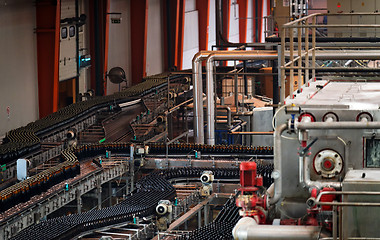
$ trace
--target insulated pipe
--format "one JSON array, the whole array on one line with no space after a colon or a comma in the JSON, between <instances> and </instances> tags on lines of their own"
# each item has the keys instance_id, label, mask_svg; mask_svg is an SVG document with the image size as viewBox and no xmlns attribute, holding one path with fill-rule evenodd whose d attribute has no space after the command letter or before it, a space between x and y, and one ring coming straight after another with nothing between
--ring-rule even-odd
<instances>
[{"instance_id":1,"label":"insulated pipe","mask_svg":"<svg viewBox=\"0 0 380 240\"><path fill-rule=\"evenodd\" d=\"M193 82L193 86L194 112L194 134L195 142L202 144L204 143L204 134L203 127L204 129L203 120L203 97L202 74L202 62L210 53L210 51L199 51L193 58L192 62Z\"/></svg>"},{"instance_id":2,"label":"insulated pipe","mask_svg":"<svg viewBox=\"0 0 380 240\"><path fill-rule=\"evenodd\" d=\"M360 122L301 122L295 123L295 128L300 130L323 129L380 129L380 122L368 122L362 121Z\"/></svg>"},{"instance_id":3,"label":"insulated pipe","mask_svg":"<svg viewBox=\"0 0 380 240\"><path fill-rule=\"evenodd\" d=\"M232 233L235 240L248 240L252 239L259 240L281 239L285 240L302 240L319 239L320 227L314 226L307 226L285 225L260 225L252 218L248 217L244 217L238 221L234 228Z\"/></svg>"},{"instance_id":4,"label":"insulated pipe","mask_svg":"<svg viewBox=\"0 0 380 240\"><path fill-rule=\"evenodd\" d=\"M207 111L207 144L211 145L215 145L215 110L214 91L213 82L214 84L213 77L214 72L213 69L213 64L215 60L242 60L240 61L247 60L277 60L277 51L245 51L243 52L231 51L229 52L215 52L211 54L207 57L206 64L206 87L207 103L206 107Z\"/></svg>"},{"instance_id":5,"label":"insulated pipe","mask_svg":"<svg viewBox=\"0 0 380 240\"><path fill-rule=\"evenodd\" d=\"M281 136L283 132L287 129L287 124L283 124L277 127L276 128L274 134L274 169L272 173L272 177L274 178L274 197L269 199L269 203L272 205L277 203L281 197L282 195L282 183L281 179L282 177L281 175L282 171L281 150Z\"/></svg>"},{"instance_id":6,"label":"insulated pipe","mask_svg":"<svg viewBox=\"0 0 380 240\"><path fill-rule=\"evenodd\" d=\"M202 144L204 143L204 130L203 101L202 66L202 61L206 59L210 54L217 51L201 51L194 55L192 62L193 82L193 87L194 109L194 134L195 142ZM231 51L218 51L221 53L233 52Z\"/></svg>"}]
</instances>

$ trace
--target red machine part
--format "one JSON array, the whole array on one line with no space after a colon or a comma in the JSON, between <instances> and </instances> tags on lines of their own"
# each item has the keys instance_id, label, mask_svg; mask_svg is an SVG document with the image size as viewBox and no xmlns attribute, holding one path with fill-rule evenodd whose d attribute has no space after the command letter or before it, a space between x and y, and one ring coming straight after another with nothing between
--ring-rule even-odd
<instances>
[{"instance_id":1,"label":"red machine part","mask_svg":"<svg viewBox=\"0 0 380 240\"><path fill-rule=\"evenodd\" d=\"M311 122L315 122L315 118L316 119L312 113L307 112L303 112L303 114L302 112L298 118L298 121L301 122L303 118L308 117L309 117Z\"/></svg>"},{"instance_id":2,"label":"red machine part","mask_svg":"<svg viewBox=\"0 0 380 240\"><path fill-rule=\"evenodd\" d=\"M266 222L265 200L261 197L258 194L259 187L263 185L263 180L261 176L257 176L257 164L254 162L242 162L240 165L240 178L241 188L239 189L241 193L236 200L236 205L242 208L241 215L245 217L247 216L255 218L258 223L262 224Z\"/></svg>"},{"instance_id":3,"label":"red machine part","mask_svg":"<svg viewBox=\"0 0 380 240\"><path fill-rule=\"evenodd\" d=\"M332 211L332 206L326 206L324 205L319 208L317 206L307 209L308 214L306 218L292 219L284 219L280 221L281 226L282 225L306 225L313 226L324 225L327 229L331 231L332 229L332 223L330 222L318 222L317 216L320 212L325 211ZM327 194L321 197L320 201L323 202L332 202L336 199L336 195L330 194L331 195ZM315 187L311 192L311 197L313 198L317 198L318 192L318 191ZM328 187L324 188L319 192L331 192L336 190L333 188L326 188Z\"/></svg>"},{"instance_id":4,"label":"red machine part","mask_svg":"<svg viewBox=\"0 0 380 240\"><path fill-rule=\"evenodd\" d=\"M336 198L337 195L333 195L325 194L327 195L322 195L321 199L319 200L322 202L332 202L337 199ZM324 211L332 211L332 206L323 205L322 207L321 205L321 210ZM321 192L327 192L325 191L329 192L334 191L336 190L333 188L326 188L328 187L321 189Z\"/></svg>"},{"instance_id":5,"label":"red machine part","mask_svg":"<svg viewBox=\"0 0 380 240\"><path fill-rule=\"evenodd\" d=\"M240 182L242 189L247 188L258 186L262 186L263 183L262 178L261 176L257 177L257 164L254 162L242 162L240 165Z\"/></svg>"}]
</instances>

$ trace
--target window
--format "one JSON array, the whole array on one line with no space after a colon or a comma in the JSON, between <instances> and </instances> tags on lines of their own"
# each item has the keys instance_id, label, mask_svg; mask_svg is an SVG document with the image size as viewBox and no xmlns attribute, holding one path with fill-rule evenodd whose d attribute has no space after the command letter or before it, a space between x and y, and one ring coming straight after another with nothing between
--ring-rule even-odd
<instances>
[{"instance_id":1,"label":"window","mask_svg":"<svg viewBox=\"0 0 380 240\"><path fill-rule=\"evenodd\" d=\"M62 27L61 30L61 37L62 39L66 39L67 37L67 28L66 27Z\"/></svg>"},{"instance_id":2,"label":"window","mask_svg":"<svg viewBox=\"0 0 380 240\"><path fill-rule=\"evenodd\" d=\"M75 35L75 26L70 26L69 29L69 37L74 37Z\"/></svg>"}]
</instances>

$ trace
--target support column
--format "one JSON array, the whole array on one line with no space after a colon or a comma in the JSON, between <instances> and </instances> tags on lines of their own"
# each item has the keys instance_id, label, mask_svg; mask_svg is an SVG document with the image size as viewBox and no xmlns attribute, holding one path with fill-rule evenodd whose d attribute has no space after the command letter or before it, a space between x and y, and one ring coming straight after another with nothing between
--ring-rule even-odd
<instances>
[{"instance_id":1,"label":"support column","mask_svg":"<svg viewBox=\"0 0 380 240\"><path fill-rule=\"evenodd\" d=\"M247 41L247 26L248 8L248 0L237 0L237 2L239 6L239 42L242 43L246 43Z\"/></svg>"},{"instance_id":2,"label":"support column","mask_svg":"<svg viewBox=\"0 0 380 240\"><path fill-rule=\"evenodd\" d=\"M198 228L201 228L202 226L202 209L203 208L199 209L198 214L197 212L198 220Z\"/></svg>"},{"instance_id":3,"label":"support column","mask_svg":"<svg viewBox=\"0 0 380 240\"><path fill-rule=\"evenodd\" d=\"M139 84L142 80L142 78L146 76L146 60L147 38L148 14L148 0L140 0L138 1L130 1L130 7L131 11L130 15L131 31L131 43L132 81L132 85Z\"/></svg>"},{"instance_id":4,"label":"support column","mask_svg":"<svg viewBox=\"0 0 380 240\"><path fill-rule=\"evenodd\" d=\"M196 8L198 11L198 20L199 46L199 51L206 50L207 50L208 46L209 30L209 24L210 0L197 0L196 3Z\"/></svg>"},{"instance_id":5,"label":"support column","mask_svg":"<svg viewBox=\"0 0 380 240\"><path fill-rule=\"evenodd\" d=\"M37 45L37 58L38 80L39 115L40 119L58 110L59 84L59 65L60 19L60 8L61 4L60 0L55 1L45 0L36 1L36 23Z\"/></svg>"},{"instance_id":6,"label":"support column","mask_svg":"<svg viewBox=\"0 0 380 240\"><path fill-rule=\"evenodd\" d=\"M204 207L204 226L206 226L209 222L209 204L207 203Z\"/></svg>"},{"instance_id":7,"label":"support column","mask_svg":"<svg viewBox=\"0 0 380 240\"><path fill-rule=\"evenodd\" d=\"M77 213L81 213L82 201L81 196L79 190L76 191L77 208Z\"/></svg>"},{"instance_id":8,"label":"support column","mask_svg":"<svg viewBox=\"0 0 380 240\"><path fill-rule=\"evenodd\" d=\"M98 204L98 209L101 209L102 203L102 188L100 184L97 184L97 191L96 189L98 203L97 206Z\"/></svg>"},{"instance_id":9,"label":"support column","mask_svg":"<svg viewBox=\"0 0 380 240\"><path fill-rule=\"evenodd\" d=\"M110 208L112 205L112 184L110 180L108 183L108 190L109 204Z\"/></svg>"}]
</instances>

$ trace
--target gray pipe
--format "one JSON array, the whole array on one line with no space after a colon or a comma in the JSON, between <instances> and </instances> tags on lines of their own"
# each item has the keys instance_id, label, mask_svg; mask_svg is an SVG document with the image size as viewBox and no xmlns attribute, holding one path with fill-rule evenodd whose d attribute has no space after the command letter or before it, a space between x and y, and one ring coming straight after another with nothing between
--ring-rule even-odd
<instances>
[{"instance_id":1,"label":"gray pipe","mask_svg":"<svg viewBox=\"0 0 380 240\"><path fill-rule=\"evenodd\" d=\"M277 51L246 51L242 52L238 51L231 51L227 53L225 52L216 52L211 54L207 57L206 64L206 87L207 103L206 107L207 111L207 144L214 145L215 143L215 109L213 81L213 64L215 60L273 60L277 59Z\"/></svg>"},{"instance_id":2,"label":"gray pipe","mask_svg":"<svg viewBox=\"0 0 380 240\"><path fill-rule=\"evenodd\" d=\"M361 122L299 122L295 124L296 129L302 130L313 129L380 129L380 122L367 122L363 121Z\"/></svg>"},{"instance_id":3,"label":"gray pipe","mask_svg":"<svg viewBox=\"0 0 380 240\"><path fill-rule=\"evenodd\" d=\"M217 106L217 109L225 109L227 112L227 122L228 128L230 128L232 123L232 115L230 107L223 105L219 106Z\"/></svg>"},{"instance_id":4,"label":"gray pipe","mask_svg":"<svg viewBox=\"0 0 380 240\"><path fill-rule=\"evenodd\" d=\"M287 129L287 124L281 124L280 126L276 127L274 134L274 170L272 174L272 176L274 179L274 187L275 189L273 198L269 198L269 203L272 205L278 202L282 195L282 180L281 182L282 176L281 176L282 171L281 150L281 136L283 132Z\"/></svg>"},{"instance_id":5,"label":"gray pipe","mask_svg":"<svg viewBox=\"0 0 380 240\"><path fill-rule=\"evenodd\" d=\"M252 239L259 240L269 240L273 239L292 240L302 240L319 239L320 227L312 226L305 226L283 225L261 225L257 224L253 218L248 217L244 217L238 221L233 230L233 235L234 239L239 240L248 240Z\"/></svg>"},{"instance_id":6,"label":"gray pipe","mask_svg":"<svg viewBox=\"0 0 380 240\"><path fill-rule=\"evenodd\" d=\"M193 80L193 96L194 102L193 106L194 116L194 138L196 143L204 144L204 134L203 127L204 129L203 116L203 101L202 70L202 62L210 53L210 51L199 51L193 58L192 62Z\"/></svg>"}]
</instances>

